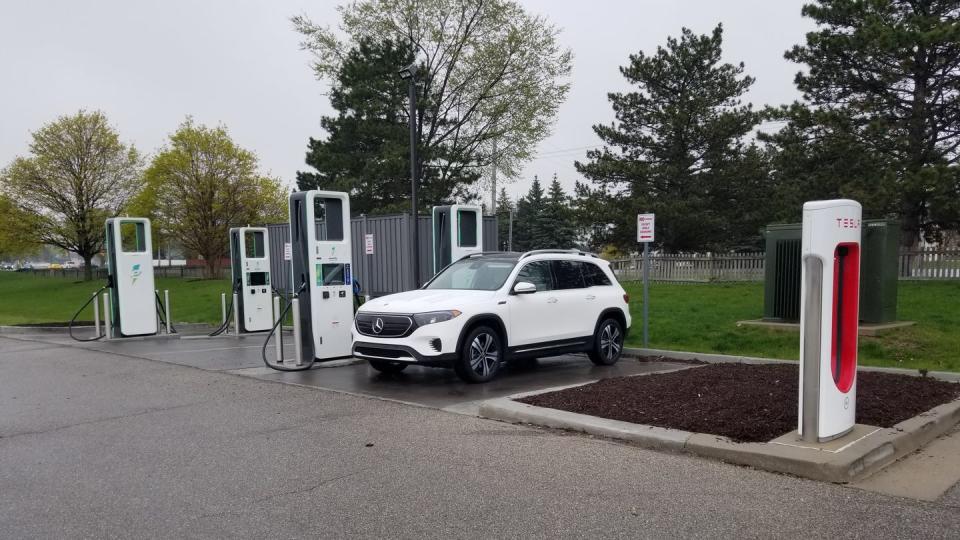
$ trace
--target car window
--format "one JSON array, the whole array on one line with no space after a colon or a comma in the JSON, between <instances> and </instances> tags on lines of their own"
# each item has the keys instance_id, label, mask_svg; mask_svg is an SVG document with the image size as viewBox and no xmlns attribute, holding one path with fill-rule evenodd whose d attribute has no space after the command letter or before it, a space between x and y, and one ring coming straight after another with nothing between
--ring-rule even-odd
<instances>
[{"instance_id":1,"label":"car window","mask_svg":"<svg viewBox=\"0 0 960 540\"><path fill-rule=\"evenodd\" d=\"M538 291L546 291L553 290L553 279L551 274L550 261L536 261L527 264L522 267L516 278L516 282L528 282L536 285Z\"/></svg>"},{"instance_id":2,"label":"car window","mask_svg":"<svg viewBox=\"0 0 960 540\"><path fill-rule=\"evenodd\" d=\"M586 285L587 286L608 286L612 284L605 272L598 266L592 263L581 263L583 275Z\"/></svg>"},{"instance_id":3,"label":"car window","mask_svg":"<svg viewBox=\"0 0 960 540\"><path fill-rule=\"evenodd\" d=\"M558 285L557 289L575 289L584 287L584 282L581 270L582 263L576 261L562 260L557 261L553 261L554 269Z\"/></svg>"},{"instance_id":4,"label":"car window","mask_svg":"<svg viewBox=\"0 0 960 540\"><path fill-rule=\"evenodd\" d=\"M448 266L426 285L426 289L486 290L490 291L499 289L504 283L516 264L513 260L505 260L468 258L460 260Z\"/></svg>"}]
</instances>

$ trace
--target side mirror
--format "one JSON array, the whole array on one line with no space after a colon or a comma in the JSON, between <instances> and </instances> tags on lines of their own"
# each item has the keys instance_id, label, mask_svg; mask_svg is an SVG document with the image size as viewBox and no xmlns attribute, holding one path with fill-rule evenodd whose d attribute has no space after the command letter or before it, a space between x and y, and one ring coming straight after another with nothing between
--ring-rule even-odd
<instances>
[{"instance_id":1,"label":"side mirror","mask_svg":"<svg viewBox=\"0 0 960 540\"><path fill-rule=\"evenodd\" d=\"M513 292L515 294L531 294L537 291L536 285L532 283L528 282L519 282L514 285Z\"/></svg>"}]
</instances>

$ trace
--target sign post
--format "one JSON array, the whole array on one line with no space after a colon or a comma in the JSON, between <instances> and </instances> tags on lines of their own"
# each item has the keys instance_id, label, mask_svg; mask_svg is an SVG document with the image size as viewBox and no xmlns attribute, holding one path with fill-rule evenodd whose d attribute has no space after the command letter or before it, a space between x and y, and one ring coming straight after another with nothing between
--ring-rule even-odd
<instances>
[{"instance_id":1,"label":"sign post","mask_svg":"<svg viewBox=\"0 0 960 540\"><path fill-rule=\"evenodd\" d=\"M649 342L649 244L654 241L655 236L654 232L655 228L655 214L638 214L637 219L637 241L643 243L644 248L643 257L643 348L649 348Z\"/></svg>"}]
</instances>

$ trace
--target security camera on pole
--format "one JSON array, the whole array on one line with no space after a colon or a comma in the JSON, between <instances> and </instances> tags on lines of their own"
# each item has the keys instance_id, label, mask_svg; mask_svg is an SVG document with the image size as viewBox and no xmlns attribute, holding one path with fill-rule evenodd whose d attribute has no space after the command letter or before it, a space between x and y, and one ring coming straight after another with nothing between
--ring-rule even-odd
<instances>
[{"instance_id":1,"label":"security camera on pole","mask_svg":"<svg viewBox=\"0 0 960 540\"><path fill-rule=\"evenodd\" d=\"M860 204L851 200L809 201L803 205L801 305L800 384L798 431L804 441L816 443L823 442L843 436L854 428L855 419L861 223L862 210Z\"/></svg>"}]
</instances>

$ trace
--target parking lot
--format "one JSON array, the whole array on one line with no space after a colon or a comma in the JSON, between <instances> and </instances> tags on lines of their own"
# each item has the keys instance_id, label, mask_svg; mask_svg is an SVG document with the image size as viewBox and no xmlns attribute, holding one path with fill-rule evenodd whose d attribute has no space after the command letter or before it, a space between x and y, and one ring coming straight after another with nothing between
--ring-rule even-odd
<instances>
[{"instance_id":1,"label":"parking lot","mask_svg":"<svg viewBox=\"0 0 960 540\"><path fill-rule=\"evenodd\" d=\"M369 367L366 362L354 360L316 363L312 369L300 372L280 372L264 366L261 355L263 335L231 336L212 338L192 336L182 339L175 337L157 337L104 341L87 344L76 343L58 334L34 334L22 338L174 364L212 371L221 371L268 381L297 385L467 414L475 415L480 402L489 399L554 387L576 384L604 378L686 368L685 364L640 361L627 357L613 367L597 367L583 355L570 355L540 359L513 366L488 384L468 384L461 381L452 370L412 366L400 374L382 374ZM287 335L284 342L287 353L292 350L292 339ZM272 341L266 351L270 358L275 353Z\"/></svg>"},{"instance_id":2,"label":"parking lot","mask_svg":"<svg viewBox=\"0 0 960 540\"><path fill-rule=\"evenodd\" d=\"M365 388L366 365L320 368L299 376L339 391L279 384L258 378L279 379L256 366L258 340L147 340L76 346L50 337L0 336L0 528L6 537L638 537L743 535L742 524L749 522L756 536L832 536L839 527L864 536L948 538L960 526L960 491L956 487L933 504L767 473L694 457L658 452L600 439L491 421L421 406L413 406L347 394L351 383L366 391L377 386L396 391L417 381L430 384L407 394L379 392L377 398L420 394L421 405L455 407L482 398L483 393L511 392L533 378L530 372L509 373L494 385L465 388L443 383L446 373L413 371L404 381L372 377ZM575 357L544 361L535 371L546 385L591 376L588 361ZM238 376L236 370L257 370L254 377Z\"/></svg>"}]
</instances>

